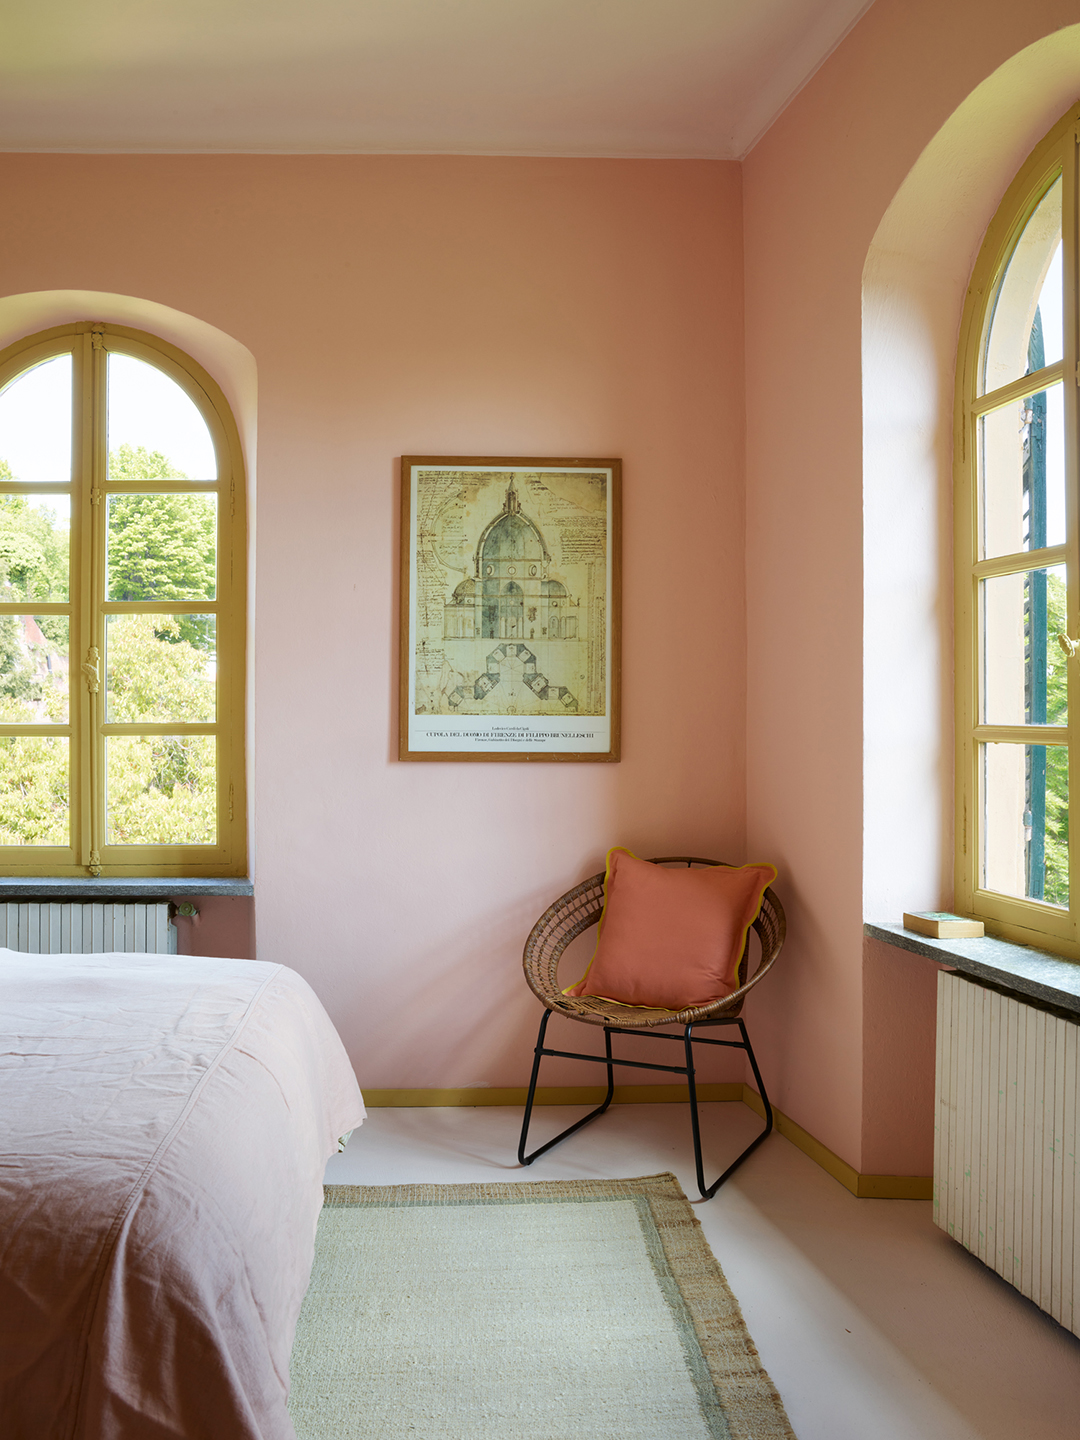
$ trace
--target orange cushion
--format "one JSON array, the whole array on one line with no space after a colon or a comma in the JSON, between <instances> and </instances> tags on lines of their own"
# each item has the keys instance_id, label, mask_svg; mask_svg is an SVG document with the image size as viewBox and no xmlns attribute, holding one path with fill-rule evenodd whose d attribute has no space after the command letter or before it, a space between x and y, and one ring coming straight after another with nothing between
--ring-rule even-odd
<instances>
[{"instance_id":1,"label":"orange cushion","mask_svg":"<svg viewBox=\"0 0 1080 1440\"><path fill-rule=\"evenodd\" d=\"M738 989L737 971L750 925L759 914L765 889L776 879L776 868L768 864L687 868L668 868L639 858L620 846L608 851L604 903L594 955L583 978L563 992L569 995L595 995L633 1006L678 1009L710 1003Z\"/></svg>"}]
</instances>

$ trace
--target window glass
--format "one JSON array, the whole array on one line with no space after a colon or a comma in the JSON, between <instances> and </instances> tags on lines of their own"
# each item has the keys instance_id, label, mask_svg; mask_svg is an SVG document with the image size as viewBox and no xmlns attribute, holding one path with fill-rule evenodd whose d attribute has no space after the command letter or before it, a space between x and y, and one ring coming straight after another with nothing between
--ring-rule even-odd
<instances>
[{"instance_id":1,"label":"window glass","mask_svg":"<svg viewBox=\"0 0 1080 1440\"><path fill-rule=\"evenodd\" d=\"M1061 256L1062 218L1062 183L1060 177L1050 187L1028 221L1008 263L994 305L985 348L981 391L987 394L1031 372L1062 359ZM1037 348L1032 349L1034 331L1038 332Z\"/></svg>"},{"instance_id":2,"label":"window glass","mask_svg":"<svg viewBox=\"0 0 1080 1440\"><path fill-rule=\"evenodd\" d=\"M69 597L69 503L67 495L35 495L0 494L0 602L13 603L24 601L65 602Z\"/></svg>"},{"instance_id":3,"label":"window glass","mask_svg":"<svg viewBox=\"0 0 1080 1440\"><path fill-rule=\"evenodd\" d=\"M113 845L215 845L217 838L216 813L216 742L213 736L187 735L113 736L106 738L106 843Z\"/></svg>"},{"instance_id":4,"label":"window glass","mask_svg":"<svg viewBox=\"0 0 1080 1440\"><path fill-rule=\"evenodd\" d=\"M110 495L107 504L107 601L213 600L216 595L217 526L217 495L187 492L152 494L133 492Z\"/></svg>"},{"instance_id":5,"label":"window glass","mask_svg":"<svg viewBox=\"0 0 1080 1440\"><path fill-rule=\"evenodd\" d=\"M213 722L216 717L216 616L206 615L123 614L107 616L106 665L107 718L109 723L168 722Z\"/></svg>"},{"instance_id":6,"label":"window glass","mask_svg":"<svg viewBox=\"0 0 1080 1440\"><path fill-rule=\"evenodd\" d=\"M998 725L1064 725L1067 720L1067 660L1056 638L1066 631L1066 568L1062 564L980 581L983 643L982 668L982 723Z\"/></svg>"},{"instance_id":7,"label":"window glass","mask_svg":"<svg viewBox=\"0 0 1080 1440\"><path fill-rule=\"evenodd\" d=\"M69 777L69 740L63 736L0 735L0 844L15 846L66 846L70 844Z\"/></svg>"},{"instance_id":8,"label":"window glass","mask_svg":"<svg viewBox=\"0 0 1080 1440\"><path fill-rule=\"evenodd\" d=\"M1066 747L1001 743L982 745L983 835L982 884L987 889L1011 897L1040 900L1053 905L1067 906L1069 897L1068 858L1068 752Z\"/></svg>"},{"instance_id":9,"label":"window glass","mask_svg":"<svg viewBox=\"0 0 1080 1440\"><path fill-rule=\"evenodd\" d=\"M68 719L68 643L69 621L67 616L0 614L0 721L10 724L36 724L65 723Z\"/></svg>"},{"instance_id":10,"label":"window glass","mask_svg":"<svg viewBox=\"0 0 1080 1440\"><path fill-rule=\"evenodd\" d=\"M67 484L71 481L71 440L72 364L70 354L65 353L42 362L16 376L0 393L0 478L28 483Z\"/></svg>"},{"instance_id":11,"label":"window glass","mask_svg":"<svg viewBox=\"0 0 1080 1440\"><path fill-rule=\"evenodd\" d=\"M129 355L110 354L108 358L108 472L110 480L172 478L212 481L218 474L212 437L206 423L193 401L174 380L157 368Z\"/></svg>"},{"instance_id":12,"label":"window glass","mask_svg":"<svg viewBox=\"0 0 1080 1440\"><path fill-rule=\"evenodd\" d=\"M978 455L980 478L981 554L988 558L1061 544L1065 541L1064 388L1059 382L1034 395L1007 404L984 415L978 421Z\"/></svg>"}]
</instances>

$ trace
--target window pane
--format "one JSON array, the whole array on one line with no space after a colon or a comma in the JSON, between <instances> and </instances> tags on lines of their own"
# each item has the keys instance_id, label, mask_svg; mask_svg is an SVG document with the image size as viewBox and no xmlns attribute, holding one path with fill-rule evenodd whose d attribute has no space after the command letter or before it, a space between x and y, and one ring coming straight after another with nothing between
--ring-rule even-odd
<instances>
[{"instance_id":1,"label":"window pane","mask_svg":"<svg viewBox=\"0 0 1080 1440\"><path fill-rule=\"evenodd\" d=\"M23 724L67 723L68 718L68 617L61 616L2 615L0 619L0 722Z\"/></svg>"},{"instance_id":2,"label":"window pane","mask_svg":"<svg viewBox=\"0 0 1080 1440\"><path fill-rule=\"evenodd\" d=\"M1066 747L995 743L982 746L983 818L983 887L1008 896L1036 899L1058 906L1068 905L1068 752Z\"/></svg>"},{"instance_id":3,"label":"window pane","mask_svg":"<svg viewBox=\"0 0 1080 1440\"><path fill-rule=\"evenodd\" d=\"M1007 265L992 314L985 352L982 393L987 393L1062 358L1061 253L1062 186L1060 177L1050 188L1028 222Z\"/></svg>"},{"instance_id":4,"label":"window pane","mask_svg":"<svg viewBox=\"0 0 1080 1440\"><path fill-rule=\"evenodd\" d=\"M1057 641L1057 635L1066 632L1066 566L1059 565L981 581L983 722L996 725L1065 724L1067 720L1067 660Z\"/></svg>"},{"instance_id":5,"label":"window pane","mask_svg":"<svg viewBox=\"0 0 1080 1440\"><path fill-rule=\"evenodd\" d=\"M69 801L69 742L66 737L0 736L0 845L70 845Z\"/></svg>"},{"instance_id":6,"label":"window pane","mask_svg":"<svg viewBox=\"0 0 1080 1440\"><path fill-rule=\"evenodd\" d=\"M110 480L166 478L217 479L217 467L213 443L208 427L196 405L174 380L153 366L127 355L110 354L108 358L108 429L109 475Z\"/></svg>"},{"instance_id":7,"label":"window pane","mask_svg":"<svg viewBox=\"0 0 1080 1440\"><path fill-rule=\"evenodd\" d=\"M216 717L216 617L211 615L185 615L181 616L140 614L107 616L106 661L106 690L107 718L109 723L160 722L213 722Z\"/></svg>"},{"instance_id":8,"label":"window pane","mask_svg":"<svg viewBox=\"0 0 1080 1440\"><path fill-rule=\"evenodd\" d=\"M62 602L69 598L69 499L67 495L26 496L0 493L0 600L7 602L26 600Z\"/></svg>"},{"instance_id":9,"label":"window pane","mask_svg":"<svg viewBox=\"0 0 1080 1440\"><path fill-rule=\"evenodd\" d=\"M106 739L106 841L112 845L212 845L216 843L216 742L213 736L111 736Z\"/></svg>"},{"instance_id":10,"label":"window pane","mask_svg":"<svg viewBox=\"0 0 1080 1440\"><path fill-rule=\"evenodd\" d=\"M1055 384L1046 390L988 413L979 419L980 504L982 527L982 554L985 558L1065 543L1064 409L1062 384Z\"/></svg>"},{"instance_id":11,"label":"window pane","mask_svg":"<svg viewBox=\"0 0 1080 1440\"><path fill-rule=\"evenodd\" d=\"M217 498L214 494L184 493L155 494L127 493L108 497L108 535L107 600L115 601L198 600L216 598Z\"/></svg>"},{"instance_id":12,"label":"window pane","mask_svg":"<svg viewBox=\"0 0 1080 1440\"><path fill-rule=\"evenodd\" d=\"M36 483L67 484L71 481L71 434L72 370L70 353L44 361L16 377L0 393L0 478Z\"/></svg>"}]
</instances>

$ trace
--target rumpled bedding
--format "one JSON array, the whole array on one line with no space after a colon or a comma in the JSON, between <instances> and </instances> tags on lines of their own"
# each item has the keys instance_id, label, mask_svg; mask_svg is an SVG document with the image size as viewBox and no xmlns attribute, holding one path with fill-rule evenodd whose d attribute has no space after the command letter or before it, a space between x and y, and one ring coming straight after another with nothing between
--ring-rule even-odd
<instances>
[{"instance_id":1,"label":"rumpled bedding","mask_svg":"<svg viewBox=\"0 0 1080 1440\"><path fill-rule=\"evenodd\" d=\"M292 1335L310 1274L324 1167L338 1140L365 1116L360 1092L340 1039L307 982L284 966L239 960L125 954L38 956L0 949L0 1435L10 1440L296 1440L286 1407Z\"/></svg>"}]
</instances>

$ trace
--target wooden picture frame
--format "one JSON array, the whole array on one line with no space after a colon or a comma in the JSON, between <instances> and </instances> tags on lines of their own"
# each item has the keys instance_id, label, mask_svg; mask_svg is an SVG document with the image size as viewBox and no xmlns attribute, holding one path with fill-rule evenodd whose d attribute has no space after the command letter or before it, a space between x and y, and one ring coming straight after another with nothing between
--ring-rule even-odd
<instances>
[{"instance_id":1,"label":"wooden picture frame","mask_svg":"<svg viewBox=\"0 0 1080 1440\"><path fill-rule=\"evenodd\" d=\"M620 757L621 464L616 459L403 456L401 462L401 535L399 757L404 760L616 762Z\"/></svg>"}]
</instances>

